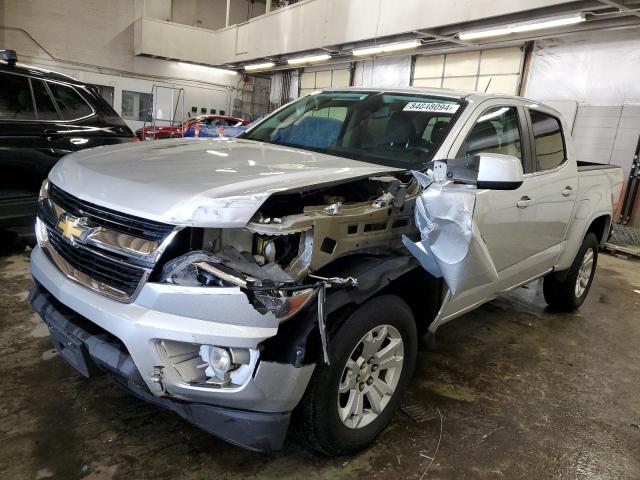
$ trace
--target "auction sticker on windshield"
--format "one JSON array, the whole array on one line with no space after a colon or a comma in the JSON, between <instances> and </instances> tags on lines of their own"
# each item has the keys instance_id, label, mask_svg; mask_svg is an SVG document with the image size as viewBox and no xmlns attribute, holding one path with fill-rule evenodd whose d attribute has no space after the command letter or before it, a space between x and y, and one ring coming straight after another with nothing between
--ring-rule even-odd
<instances>
[{"instance_id":1,"label":"auction sticker on windshield","mask_svg":"<svg viewBox=\"0 0 640 480\"><path fill-rule=\"evenodd\" d=\"M403 109L403 111L426 112L449 113L453 114L457 111L460 105L458 104L430 103L418 102L408 102Z\"/></svg>"}]
</instances>

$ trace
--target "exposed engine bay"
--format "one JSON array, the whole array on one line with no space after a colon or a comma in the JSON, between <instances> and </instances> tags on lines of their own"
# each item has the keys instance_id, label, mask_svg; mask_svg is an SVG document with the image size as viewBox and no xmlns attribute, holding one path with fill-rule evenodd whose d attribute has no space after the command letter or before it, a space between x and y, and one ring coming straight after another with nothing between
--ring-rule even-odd
<instances>
[{"instance_id":1,"label":"exposed engine bay","mask_svg":"<svg viewBox=\"0 0 640 480\"><path fill-rule=\"evenodd\" d=\"M329 286L355 286L358 279L348 278L331 278L322 276L323 269L339 258L356 254L381 255L398 254L407 255L402 243L402 236L415 234L413 208L421 187L409 172L392 176L386 175L326 186L309 191L289 192L273 195L267 200L244 228L213 228L204 230L200 247L167 262L162 269L161 281L187 286L229 287L236 286L246 292L252 304L260 311L272 311L279 321L287 320Z\"/></svg>"}]
</instances>

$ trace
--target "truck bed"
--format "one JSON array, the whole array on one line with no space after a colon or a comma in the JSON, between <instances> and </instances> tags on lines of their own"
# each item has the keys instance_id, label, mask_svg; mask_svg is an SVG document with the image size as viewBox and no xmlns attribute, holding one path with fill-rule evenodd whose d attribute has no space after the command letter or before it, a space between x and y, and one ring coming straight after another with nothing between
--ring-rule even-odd
<instances>
[{"instance_id":1,"label":"truck bed","mask_svg":"<svg viewBox=\"0 0 640 480\"><path fill-rule=\"evenodd\" d=\"M605 169L611 169L620 168L618 165L598 163L582 161L577 161L577 168L578 172L585 171Z\"/></svg>"}]
</instances>

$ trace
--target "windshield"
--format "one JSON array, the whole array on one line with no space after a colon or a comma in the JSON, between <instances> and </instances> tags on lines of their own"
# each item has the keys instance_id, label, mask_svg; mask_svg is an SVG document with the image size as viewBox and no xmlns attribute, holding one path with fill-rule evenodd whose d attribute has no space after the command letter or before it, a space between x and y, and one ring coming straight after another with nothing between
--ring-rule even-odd
<instances>
[{"instance_id":1,"label":"windshield","mask_svg":"<svg viewBox=\"0 0 640 480\"><path fill-rule=\"evenodd\" d=\"M322 92L300 99L269 117L245 134L242 138L311 150L401 168L412 168L431 160L449 132L451 119L463 109L463 103L458 100L411 94L374 93L366 92Z\"/></svg>"}]
</instances>

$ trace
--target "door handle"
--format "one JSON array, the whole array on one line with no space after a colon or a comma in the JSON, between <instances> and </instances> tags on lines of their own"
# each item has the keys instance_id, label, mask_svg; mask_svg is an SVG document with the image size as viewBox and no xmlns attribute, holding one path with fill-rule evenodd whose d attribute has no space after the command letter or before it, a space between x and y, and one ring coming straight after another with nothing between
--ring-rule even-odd
<instances>
[{"instance_id":1,"label":"door handle","mask_svg":"<svg viewBox=\"0 0 640 480\"><path fill-rule=\"evenodd\" d=\"M533 201L530 197L526 196L524 196L516 203L517 207L523 209L528 207Z\"/></svg>"},{"instance_id":2,"label":"door handle","mask_svg":"<svg viewBox=\"0 0 640 480\"><path fill-rule=\"evenodd\" d=\"M571 196L573 192L573 188L571 186L567 186L562 192L562 196L567 197Z\"/></svg>"}]
</instances>

